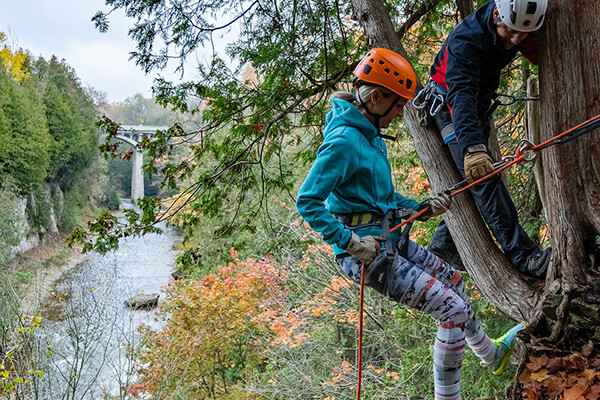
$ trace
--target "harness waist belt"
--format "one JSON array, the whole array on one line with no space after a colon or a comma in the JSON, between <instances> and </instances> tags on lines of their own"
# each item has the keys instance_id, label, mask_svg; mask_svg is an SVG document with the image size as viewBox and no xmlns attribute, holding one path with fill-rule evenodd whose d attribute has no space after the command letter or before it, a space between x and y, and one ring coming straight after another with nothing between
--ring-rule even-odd
<instances>
[{"instance_id":1,"label":"harness waist belt","mask_svg":"<svg viewBox=\"0 0 600 400\"><path fill-rule=\"evenodd\" d=\"M332 213L342 224L351 229L369 226L381 226L384 220L385 216L375 212L362 212L364 213L342 214ZM396 209L388 211L388 217L390 220L407 219L413 214L414 210L410 209Z\"/></svg>"},{"instance_id":2,"label":"harness waist belt","mask_svg":"<svg viewBox=\"0 0 600 400\"><path fill-rule=\"evenodd\" d=\"M333 214L342 224L349 228L354 228L366 226L381 226L384 216L378 213L364 212L366 213L344 214Z\"/></svg>"}]
</instances>

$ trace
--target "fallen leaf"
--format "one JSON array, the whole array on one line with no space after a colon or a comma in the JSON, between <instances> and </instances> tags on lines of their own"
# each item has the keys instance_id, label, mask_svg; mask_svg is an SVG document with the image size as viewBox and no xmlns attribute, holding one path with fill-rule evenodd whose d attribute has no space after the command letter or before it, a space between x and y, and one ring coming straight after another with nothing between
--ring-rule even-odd
<instances>
[{"instance_id":1,"label":"fallen leaf","mask_svg":"<svg viewBox=\"0 0 600 400\"><path fill-rule=\"evenodd\" d=\"M580 400L580 398L583 398L582 395L587 389L587 385L578 384L574 386L565 390L564 393L564 399L567 400Z\"/></svg>"},{"instance_id":2,"label":"fallen leaf","mask_svg":"<svg viewBox=\"0 0 600 400\"><path fill-rule=\"evenodd\" d=\"M588 381L591 382L598 376L600 376L600 375L597 371L590 369L585 369L582 374L583 374Z\"/></svg>"},{"instance_id":3,"label":"fallen leaf","mask_svg":"<svg viewBox=\"0 0 600 400\"><path fill-rule=\"evenodd\" d=\"M545 368L538 371L531 373L531 379L535 380L539 382L540 382L550 377L550 375L548 375L548 370Z\"/></svg>"},{"instance_id":4,"label":"fallen leaf","mask_svg":"<svg viewBox=\"0 0 600 400\"><path fill-rule=\"evenodd\" d=\"M594 345L593 347L593 343L590 339L590 341L582 347L582 352L585 357L589 357L589 356L593 351Z\"/></svg>"},{"instance_id":5,"label":"fallen leaf","mask_svg":"<svg viewBox=\"0 0 600 400\"><path fill-rule=\"evenodd\" d=\"M563 364L566 371L580 371L584 370L587 366L587 363L585 359L578 355L574 354L563 358Z\"/></svg>"},{"instance_id":6,"label":"fallen leaf","mask_svg":"<svg viewBox=\"0 0 600 400\"><path fill-rule=\"evenodd\" d=\"M529 362L525 364L527 368L534 372L537 371L543 367L545 367L548 361L548 357L545 355L540 356L542 357L535 357L533 356L529 358Z\"/></svg>"},{"instance_id":7,"label":"fallen leaf","mask_svg":"<svg viewBox=\"0 0 600 400\"><path fill-rule=\"evenodd\" d=\"M557 377L553 377L545 381L544 384L547 388L546 394L548 399L555 399L563 393L565 387L565 383L563 379Z\"/></svg>"},{"instance_id":8,"label":"fallen leaf","mask_svg":"<svg viewBox=\"0 0 600 400\"><path fill-rule=\"evenodd\" d=\"M546 367L550 373L553 373L557 371L563 370L563 359L559 357L552 357L548 362L546 366Z\"/></svg>"},{"instance_id":9,"label":"fallen leaf","mask_svg":"<svg viewBox=\"0 0 600 400\"><path fill-rule=\"evenodd\" d=\"M590 387L590 390L586 397L587 400L596 400L600 398L600 384L596 384L596 385Z\"/></svg>"},{"instance_id":10,"label":"fallen leaf","mask_svg":"<svg viewBox=\"0 0 600 400\"><path fill-rule=\"evenodd\" d=\"M524 384L528 383L531 379L531 371L527 369L526 369L519 375L518 379L519 383Z\"/></svg>"},{"instance_id":11,"label":"fallen leaf","mask_svg":"<svg viewBox=\"0 0 600 400\"><path fill-rule=\"evenodd\" d=\"M527 399L528 400L537 400L540 398L541 394L540 392L532 388L526 388L524 392Z\"/></svg>"}]
</instances>

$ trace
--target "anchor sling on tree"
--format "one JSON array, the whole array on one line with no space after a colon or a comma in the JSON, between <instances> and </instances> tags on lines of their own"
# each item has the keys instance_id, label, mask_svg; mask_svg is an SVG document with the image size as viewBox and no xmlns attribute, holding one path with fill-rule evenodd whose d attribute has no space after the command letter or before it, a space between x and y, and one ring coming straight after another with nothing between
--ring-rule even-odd
<instances>
[{"instance_id":1,"label":"anchor sling on tree","mask_svg":"<svg viewBox=\"0 0 600 400\"><path fill-rule=\"evenodd\" d=\"M542 25L548 0L492 0L466 18L452 30L436 57L430 72L431 78L422 95L417 96L417 108L424 97L435 100L428 107L461 175L471 182L493 171L493 161L487 147L491 125L491 112L497 103L493 103L499 83L502 69L507 66L519 51L533 63L537 65L537 41L535 31ZM516 208L507 189L499 176L474 187L471 191L484 219L509 260L519 271L534 277L543 277L551 257L551 247L542 252L529 237L519 223ZM427 248L441 257L462 268L461 260L446 224L442 220Z\"/></svg>"},{"instance_id":2,"label":"anchor sling on tree","mask_svg":"<svg viewBox=\"0 0 600 400\"><path fill-rule=\"evenodd\" d=\"M489 338L478 323L465 292L461 274L449 264L391 227L418 210L428 207L422 217L426 218L443 214L450 205L450 197L442 193L422 203L404 197L395 191L385 145L380 130L387 128L394 118L403 117L403 107L414 95L416 76L410 64L398 54L386 49L372 49L354 69L356 93L339 92L333 93L332 108L326 118L323 143L319 148L313 165L298 194L297 207L299 214L333 247L337 263L347 276L359 284L364 264L367 285L393 300L430 314L440 322L433 352L435 400L460 400L460 373L464 352L465 340L471 348L496 375L502 372L513 350L516 333L525 326L520 323L495 342Z\"/></svg>"}]
</instances>

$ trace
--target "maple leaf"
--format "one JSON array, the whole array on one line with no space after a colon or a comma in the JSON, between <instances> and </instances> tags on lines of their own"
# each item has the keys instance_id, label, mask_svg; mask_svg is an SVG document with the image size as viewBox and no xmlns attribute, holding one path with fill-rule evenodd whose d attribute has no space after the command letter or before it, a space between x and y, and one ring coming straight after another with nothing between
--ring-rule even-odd
<instances>
[{"instance_id":1,"label":"maple leaf","mask_svg":"<svg viewBox=\"0 0 600 400\"><path fill-rule=\"evenodd\" d=\"M586 367L587 363L585 359L578 355L574 354L563 358L564 366L565 370L568 371L583 371Z\"/></svg>"},{"instance_id":2,"label":"maple leaf","mask_svg":"<svg viewBox=\"0 0 600 400\"><path fill-rule=\"evenodd\" d=\"M559 357L552 357L548 362L546 366L546 367L550 373L553 373L559 371L563 369L563 359Z\"/></svg>"},{"instance_id":3,"label":"maple leaf","mask_svg":"<svg viewBox=\"0 0 600 400\"><path fill-rule=\"evenodd\" d=\"M540 382L550 377L546 368L545 368L538 371L531 373L531 379L535 380L539 382Z\"/></svg>"},{"instance_id":4,"label":"maple leaf","mask_svg":"<svg viewBox=\"0 0 600 400\"><path fill-rule=\"evenodd\" d=\"M563 393L565 387L565 383L563 379L556 377L552 377L545 381L543 385L547 387L546 395L548 399L554 399Z\"/></svg>"},{"instance_id":5,"label":"maple leaf","mask_svg":"<svg viewBox=\"0 0 600 400\"><path fill-rule=\"evenodd\" d=\"M525 385L531 380L531 371L527 369L526 369L519 375L518 380L520 384Z\"/></svg>"},{"instance_id":6,"label":"maple leaf","mask_svg":"<svg viewBox=\"0 0 600 400\"><path fill-rule=\"evenodd\" d=\"M545 367L548 361L548 357L545 355L540 356L542 357L536 357L532 356L529 358L529 362L525 364L527 368L534 372L537 371L543 367Z\"/></svg>"},{"instance_id":7,"label":"maple leaf","mask_svg":"<svg viewBox=\"0 0 600 400\"><path fill-rule=\"evenodd\" d=\"M572 387L565 390L564 393L564 399L567 400L578 400L583 399L582 395L587 389L587 385L584 385L580 383L578 383L578 384Z\"/></svg>"}]
</instances>

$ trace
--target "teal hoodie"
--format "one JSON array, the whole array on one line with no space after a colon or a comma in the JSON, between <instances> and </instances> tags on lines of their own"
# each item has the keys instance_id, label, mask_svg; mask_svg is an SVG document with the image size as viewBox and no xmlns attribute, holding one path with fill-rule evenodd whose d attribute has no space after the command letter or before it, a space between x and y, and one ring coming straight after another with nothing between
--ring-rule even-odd
<instances>
[{"instance_id":1,"label":"teal hoodie","mask_svg":"<svg viewBox=\"0 0 600 400\"><path fill-rule=\"evenodd\" d=\"M337 98L333 98L333 107L326 117L323 143L318 149L315 161L299 192L296 204L299 214L316 231L321 233L325 242L333 245L335 254L342 254L351 237L351 231L337 220L331 213L342 214L369 212L384 214L390 210L401 208L417 209L419 202L406 198L396 192L392 182L391 169L387 156L387 147L374 126L353 104ZM353 231L360 236L381 236L381 227L364 227ZM398 235L396 230L391 237L395 244Z\"/></svg>"}]
</instances>

